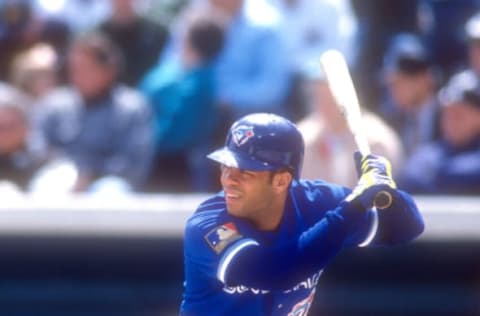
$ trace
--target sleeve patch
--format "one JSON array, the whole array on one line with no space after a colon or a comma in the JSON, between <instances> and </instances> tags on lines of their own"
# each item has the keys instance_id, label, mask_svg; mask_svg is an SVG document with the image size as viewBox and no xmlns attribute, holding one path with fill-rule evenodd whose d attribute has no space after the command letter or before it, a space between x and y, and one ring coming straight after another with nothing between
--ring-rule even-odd
<instances>
[{"instance_id":1,"label":"sleeve patch","mask_svg":"<svg viewBox=\"0 0 480 316\"><path fill-rule=\"evenodd\" d=\"M208 232L204 237L208 244L214 251L217 254L221 253L226 247L238 239L242 238L242 235L238 231L234 223L230 222L217 227L216 227Z\"/></svg>"}]
</instances>

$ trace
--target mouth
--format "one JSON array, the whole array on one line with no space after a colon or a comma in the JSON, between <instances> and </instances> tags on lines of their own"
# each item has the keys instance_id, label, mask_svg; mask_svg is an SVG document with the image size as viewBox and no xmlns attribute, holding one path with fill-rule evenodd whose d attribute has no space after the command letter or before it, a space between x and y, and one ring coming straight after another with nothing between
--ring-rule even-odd
<instances>
[{"instance_id":1,"label":"mouth","mask_svg":"<svg viewBox=\"0 0 480 316\"><path fill-rule=\"evenodd\" d=\"M241 196L241 192L238 191L233 189L224 189L224 191L225 199L228 201L236 201L240 199L242 195Z\"/></svg>"}]
</instances>

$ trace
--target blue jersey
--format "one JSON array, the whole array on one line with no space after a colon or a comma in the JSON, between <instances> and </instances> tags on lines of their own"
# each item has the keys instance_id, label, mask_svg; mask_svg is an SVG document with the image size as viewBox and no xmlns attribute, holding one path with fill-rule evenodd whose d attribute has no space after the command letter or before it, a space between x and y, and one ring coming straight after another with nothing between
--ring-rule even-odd
<instances>
[{"instance_id":1,"label":"blue jersey","mask_svg":"<svg viewBox=\"0 0 480 316\"><path fill-rule=\"evenodd\" d=\"M313 301L316 287L325 265L344 247L369 243L382 244L392 244L407 241L417 236L423 229L423 222L412 199L405 192L395 191L395 201L391 207L378 213L374 211L348 210L339 206L349 193L350 189L320 181L292 181L281 222L275 231L260 231L247 221L230 215L227 211L223 193L219 193L201 204L195 213L189 218L185 230L184 248L185 262L185 288L180 314L184 316L223 315L263 315L306 316Z\"/></svg>"}]
</instances>

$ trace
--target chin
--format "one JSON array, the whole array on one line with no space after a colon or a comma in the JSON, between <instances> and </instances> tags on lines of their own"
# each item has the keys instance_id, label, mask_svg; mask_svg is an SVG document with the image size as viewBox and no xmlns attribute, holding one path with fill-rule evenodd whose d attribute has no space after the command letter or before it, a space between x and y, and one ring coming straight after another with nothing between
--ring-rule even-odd
<instances>
[{"instance_id":1,"label":"chin","mask_svg":"<svg viewBox=\"0 0 480 316\"><path fill-rule=\"evenodd\" d=\"M238 217L244 217L244 214L243 209L241 206L237 205L232 205L228 203L227 204L227 212L231 215Z\"/></svg>"},{"instance_id":2,"label":"chin","mask_svg":"<svg viewBox=\"0 0 480 316\"><path fill-rule=\"evenodd\" d=\"M240 216L238 215L242 213L241 212L239 208L231 205L227 204L227 212L232 215L236 216Z\"/></svg>"}]
</instances>

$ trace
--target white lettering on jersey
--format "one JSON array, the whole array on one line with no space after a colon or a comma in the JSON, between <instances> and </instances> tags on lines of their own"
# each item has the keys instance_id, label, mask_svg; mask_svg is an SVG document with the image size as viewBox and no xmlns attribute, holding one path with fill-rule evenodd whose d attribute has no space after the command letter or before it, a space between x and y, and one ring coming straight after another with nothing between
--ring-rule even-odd
<instances>
[{"instance_id":1,"label":"white lettering on jersey","mask_svg":"<svg viewBox=\"0 0 480 316\"><path fill-rule=\"evenodd\" d=\"M300 290L301 289L315 289L318 283L323 270L321 270L305 280L294 286L293 288L283 291L285 294ZM223 291L229 294L241 294L249 292L255 295L266 294L271 291L266 290L251 288L242 285L238 285L240 286L230 287L224 286Z\"/></svg>"},{"instance_id":2,"label":"white lettering on jersey","mask_svg":"<svg viewBox=\"0 0 480 316\"><path fill-rule=\"evenodd\" d=\"M226 285L223 289L223 291L229 294L240 294L248 292L250 292L256 295L261 294L266 294L270 292L271 291L258 289L253 288L249 288L242 285L234 287L226 287Z\"/></svg>"}]
</instances>

